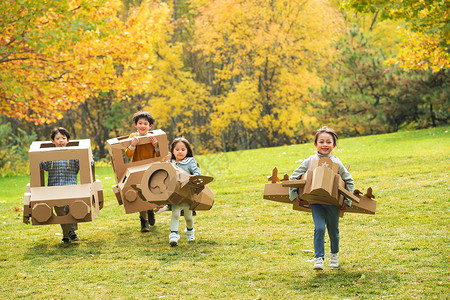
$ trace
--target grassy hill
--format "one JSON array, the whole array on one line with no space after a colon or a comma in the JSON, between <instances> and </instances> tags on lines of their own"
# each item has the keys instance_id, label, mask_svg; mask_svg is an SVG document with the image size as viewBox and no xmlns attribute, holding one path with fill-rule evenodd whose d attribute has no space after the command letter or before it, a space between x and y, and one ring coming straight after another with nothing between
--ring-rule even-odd
<instances>
[{"instance_id":1,"label":"grassy hill","mask_svg":"<svg viewBox=\"0 0 450 300\"><path fill-rule=\"evenodd\" d=\"M447 298L449 291L449 253L450 195L449 190L450 127L344 139L340 140L334 152L350 169L357 189L372 188L378 202L376 215L346 214L341 220L340 270L313 271L313 222L310 214L293 211L292 206L262 199L264 185L273 168L290 175L303 159L315 151L312 143L210 155L197 157L203 172L216 177L210 185L215 194L215 203L211 211L199 212L195 218L196 242L188 244L182 232L179 247L171 248L168 243L170 212L158 215L156 224L149 233L141 233L138 214L126 214L113 195L111 188L114 183L111 167L96 168L97 178L101 180L105 193L105 207L93 222L79 224L80 242L62 246L59 225L33 226L22 223L22 213L14 208L21 207L28 177L0 178L0 213L0 298L67 299L131 299L135 298L194 299L200 298L261 299L284 298L325 299L386 298L390 299ZM180 223L180 231L185 227L183 218Z\"/></svg>"}]
</instances>

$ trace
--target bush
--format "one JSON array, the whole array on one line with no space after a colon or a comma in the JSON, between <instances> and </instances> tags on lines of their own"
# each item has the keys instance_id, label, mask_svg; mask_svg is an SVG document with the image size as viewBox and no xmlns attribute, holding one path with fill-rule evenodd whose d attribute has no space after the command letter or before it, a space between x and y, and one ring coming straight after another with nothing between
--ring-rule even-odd
<instances>
[{"instance_id":1,"label":"bush","mask_svg":"<svg viewBox=\"0 0 450 300\"><path fill-rule=\"evenodd\" d=\"M29 173L28 156L29 145L38 138L33 132L30 136L27 132L19 128L13 131L11 124L8 123L0 125L0 177L14 176L19 175L24 175Z\"/></svg>"}]
</instances>

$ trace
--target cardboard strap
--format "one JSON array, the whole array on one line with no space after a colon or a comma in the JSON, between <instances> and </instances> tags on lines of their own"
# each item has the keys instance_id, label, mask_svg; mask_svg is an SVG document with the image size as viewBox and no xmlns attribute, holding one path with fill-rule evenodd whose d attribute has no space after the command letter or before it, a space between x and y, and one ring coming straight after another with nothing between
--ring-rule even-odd
<instances>
[{"instance_id":1,"label":"cardboard strap","mask_svg":"<svg viewBox=\"0 0 450 300\"><path fill-rule=\"evenodd\" d=\"M359 198L352 194L344 188L340 186L339 185L338 192L341 194L345 197L352 200L352 201L356 201L354 202L358 203L360 202Z\"/></svg>"},{"instance_id":2,"label":"cardboard strap","mask_svg":"<svg viewBox=\"0 0 450 300\"><path fill-rule=\"evenodd\" d=\"M306 184L306 180L304 179L300 179L302 180L294 180L283 182L282 181L282 186L285 187L299 188L303 188L305 185Z\"/></svg>"}]
</instances>

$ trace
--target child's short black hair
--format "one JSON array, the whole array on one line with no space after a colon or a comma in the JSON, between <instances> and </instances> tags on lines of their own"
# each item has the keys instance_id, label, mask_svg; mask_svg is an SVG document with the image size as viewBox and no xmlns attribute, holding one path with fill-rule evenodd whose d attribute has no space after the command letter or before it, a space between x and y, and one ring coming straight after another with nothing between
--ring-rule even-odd
<instances>
[{"instance_id":1,"label":"child's short black hair","mask_svg":"<svg viewBox=\"0 0 450 300\"><path fill-rule=\"evenodd\" d=\"M135 125L136 125L140 118L141 119L146 119L149 123L151 126L155 121L155 120L151 114L145 111L137 111L133 116L133 121Z\"/></svg>"},{"instance_id":2,"label":"child's short black hair","mask_svg":"<svg viewBox=\"0 0 450 300\"><path fill-rule=\"evenodd\" d=\"M318 136L322 133L327 133L331 135L333 139L334 145L337 145L337 141L338 137L335 131L332 129L326 126L323 126L323 127L317 130L315 134L314 143L315 144L317 144Z\"/></svg>"},{"instance_id":3,"label":"child's short black hair","mask_svg":"<svg viewBox=\"0 0 450 300\"><path fill-rule=\"evenodd\" d=\"M58 128L54 128L51 133L51 139L54 140L57 133L59 133L65 136L66 136L67 140L70 140L70 134L68 130L62 127L56 127Z\"/></svg>"},{"instance_id":4,"label":"child's short black hair","mask_svg":"<svg viewBox=\"0 0 450 300\"><path fill-rule=\"evenodd\" d=\"M175 157L173 153L175 145L179 142L181 142L185 144L187 151L186 157L193 157L193 153L192 148L189 142L186 138L182 137L178 137L173 140L170 147L171 157L172 160L175 160Z\"/></svg>"}]
</instances>

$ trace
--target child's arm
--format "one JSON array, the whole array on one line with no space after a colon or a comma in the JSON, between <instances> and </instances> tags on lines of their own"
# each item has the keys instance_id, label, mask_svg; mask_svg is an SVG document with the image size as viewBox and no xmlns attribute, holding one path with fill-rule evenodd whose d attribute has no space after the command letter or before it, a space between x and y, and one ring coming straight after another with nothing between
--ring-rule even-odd
<instances>
[{"instance_id":1,"label":"child's arm","mask_svg":"<svg viewBox=\"0 0 450 300\"><path fill-rule=\"evenodd\" d=\"M296 180L300 179L300 176L304 174L305 174L309 167L310 159L308 158L309 159L305 159L300 165L293 173L289 179L292 180ZM298 192L298 188L289 188L289 199L292 201L296 199L299 195Z\"/></svg>"},{"instance_id":2,"label":"child's arm","mask_svg":"<svg viewBox=\"0 0 450 300\"><path fill-rule=\"evenodd\" d=\"M308 158L309 159L305 159L300 165L293 173L289 179L292 180L296 180L300 179L300 176L304 174L305 174L309 167L310 159Z\"/></svg>"},{"instance_id":3,"label":"child's arm","mask_svg":"<svg viewBox=\"0 0 450 300\"><path fill-rule=\"evenodd\" d=\"M152 137L150 137L151 142L154 148L154 157L156 157L160 156L160 151L158 141L153 135Z\"/></svg>"},{"instance_id":4,"label":"child's arm","mask_svg":"<svg viewBox=\"0 0 450 300\"><path fill-rule=\"evenodd\" d=\"M133 155L135 151L138 140L136 136L137 134L135 133L131 133L133 134L130 134L129 138L133 138L131 145L130 145L126 148L125 155L129 158L131 158Z\"/></svg>"},{"instance_id":5,"label":"child's arm","mask_svg":"<svg viewBox=\"0 0 450 300\"><path fill-rule=\"evenodd\" d=\"M195 159L193 157L192 159L189 163L189 164L188 168L190 172L189 173L193 175L201 175L201 171Z\"/></svg>"}]
</instances>

